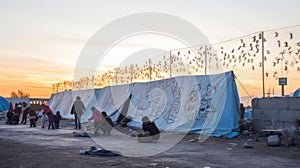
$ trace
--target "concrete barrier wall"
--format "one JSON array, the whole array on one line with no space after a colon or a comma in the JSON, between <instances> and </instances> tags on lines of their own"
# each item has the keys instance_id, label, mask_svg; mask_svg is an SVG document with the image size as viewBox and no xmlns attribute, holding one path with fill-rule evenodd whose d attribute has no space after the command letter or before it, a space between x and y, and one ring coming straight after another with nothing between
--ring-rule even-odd
<instances>
[{"instance_id":1,"label":"concrete barrier wall","mask_svg":"<svg viewBox=\"0 0 300 168\"><path fill-rule=\"evenodd\" d=\"M300 97L275 97L271 98L256 98L252 100L252 111L253 125L253 129L256 131L263 129L286 129L292 137L296 137L298 134L299 129L296 122L298 118L299 121L300 119Z\"/></svg>"}]
</instances>

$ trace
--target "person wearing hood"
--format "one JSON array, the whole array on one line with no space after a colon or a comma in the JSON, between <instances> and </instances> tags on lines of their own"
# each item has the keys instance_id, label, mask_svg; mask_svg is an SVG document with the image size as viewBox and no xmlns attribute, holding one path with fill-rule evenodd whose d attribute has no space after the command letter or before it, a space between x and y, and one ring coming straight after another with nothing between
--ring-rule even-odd
<instances>
[{"instance_id":1,"label":"person wearing hood","mask_svg":"<svg viewBox=\"0 0 300 168\"><path fill-rule=\"evenodd\" d=\"M137 134L138 141L141 142L147 143L156 142L160 137L160 132L155 123L150 121L148 117L146 116L145 115L142 119L142 127L143 131L142 132Z\"/></svg>"},{"instance_id":2,"label":"person wearing hood","mask_svg":"<svg viewBox=\"0 0 300 168\"><path fill-rule=\"evenodd\" d=\"M74 102L72 106L71 112L72 116L74 113L75 121L75 129L81 129L81 124L80 120L82 115L84 111L86 111L85 105L84 104L81 99L81 97L77 96L75 101Z\"/></svg>"}]
</instances>

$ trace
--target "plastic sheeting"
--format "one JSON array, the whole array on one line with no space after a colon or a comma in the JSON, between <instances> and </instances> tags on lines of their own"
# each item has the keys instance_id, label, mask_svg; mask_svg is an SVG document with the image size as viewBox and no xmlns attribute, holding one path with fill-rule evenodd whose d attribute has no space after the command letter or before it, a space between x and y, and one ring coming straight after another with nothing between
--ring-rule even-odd
<instances>
[{"instance_id":1,"label":"plastic sheeting","mask_svg":"<svg viewBox=\"0 0 300 168\"><path fill-rule=\"evenodd\" d=\"M291 96L296 97L300 96L300 88L298 88L293 94L293 95Z\"/></svg>"},{"instance_id":2,"label":"plastic sheeting","mask_svg":"<svg viewBox=\"0 0 300 168\"><path fill-rule=\"evenodd\" d=\"M9 103L6 99L1 96L0 97L0 111L7 111L9 107Z\"/></svg>"},{"instance_id":3,"label":"plastic sheeting","mask_svg":"<svg viewBox=\"0 0 300 168\"><path fill-rule=\"evenodd\" d=\"M51 95L49 104L53 111L60 111L63 118L70 118L74 117L70 114L72 103L75 99L79 95L86 106L86 110L81 119L84 123L91 114L90 107L94 106L101 111L105 111L110 115L114 113L112 120L116 120L126 100L130 97L130 102L127 115L134 119L128 125L141 127L141 117L146 116L156 123L159 128L163 130L176 131L191 131L196 133L205 134L216 136L224 136L232 134L236 130L238 130L238 122L239 98L233 73L232 71L216 75L194 76L188 76L171 78L157 81L142 83L138 83L108 87L100 89L96 89L76 91L67 91Z\"/></svg>"}]
</instances>

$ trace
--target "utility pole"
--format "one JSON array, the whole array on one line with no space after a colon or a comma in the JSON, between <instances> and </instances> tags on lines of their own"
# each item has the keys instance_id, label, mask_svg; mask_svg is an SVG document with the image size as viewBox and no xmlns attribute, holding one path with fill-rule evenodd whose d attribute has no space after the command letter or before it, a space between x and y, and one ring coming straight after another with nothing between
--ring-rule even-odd
<instances>
[{"instance_id":1,"label":"utility pole","mask_svg":"<svg viewBox=\"0 0 300 168\"><path fill-rule=\"evenodd\" d=\"M265 61L264 54L264 33L262 30L261 34L262 42L262 83L263 97L265 97L265 82L264 73L265 75L264 68L264 59Z\"/></svg>"}]
</instances>

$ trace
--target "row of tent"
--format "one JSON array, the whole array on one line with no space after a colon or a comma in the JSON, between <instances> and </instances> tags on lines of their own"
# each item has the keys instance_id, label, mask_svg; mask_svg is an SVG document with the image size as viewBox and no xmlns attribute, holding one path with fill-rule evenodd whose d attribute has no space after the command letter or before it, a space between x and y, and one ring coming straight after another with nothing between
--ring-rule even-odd
<instances>
[{"instance_id":1,"label":"row of tent","mask_svg":"<svg viewBox=\"0 0 300 168\"><path fill-rule=\"evenodd\" d=\"M191 132L203 134L208 134L214 136L230 136L238 130L239 108L239 98L233 72L231 71L225 73L213 75L189 76L176 77L157 81L124 85L111 86L99 89L82 90L74 91L66 91L58 93L52 95L48 103L50 107L54 112L59 111L64 118L73 118L70 112L73 102L77 96L80 96L87 109L82 116L81 121L85 123L91 115L90 107L94 106L101 111L106 111L112 119L114 121L118 120L120 116L126 116L133 119L127 125L141 127L141 117L146 116L156 123L161 130Z\"/></svg>"}]
</instances>

